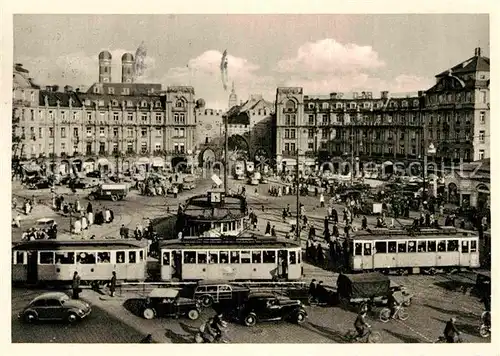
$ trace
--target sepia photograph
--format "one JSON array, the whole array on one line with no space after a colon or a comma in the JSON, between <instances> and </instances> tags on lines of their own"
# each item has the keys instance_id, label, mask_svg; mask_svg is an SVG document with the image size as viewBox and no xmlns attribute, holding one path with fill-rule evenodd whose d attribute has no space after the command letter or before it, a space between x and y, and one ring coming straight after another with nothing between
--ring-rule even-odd
<instances>
[{"instance_id":1,"label":"sepia photograph","mask_svg":"<svg viewBox=\"0 0 500 356\"><path fill-rule=\"evenodd\" d=\"M490 24L489 13L313 14L276 14L143 14L13 13L12 18L13 43L11 108L12 143L4 190L10 190L11 253L10 280L10 337L13 344L140 344L144 343L219 344L378 344L491 343L491 215ZM10 213L5 200L5 221Z\"/></svg>"}]
</instances>

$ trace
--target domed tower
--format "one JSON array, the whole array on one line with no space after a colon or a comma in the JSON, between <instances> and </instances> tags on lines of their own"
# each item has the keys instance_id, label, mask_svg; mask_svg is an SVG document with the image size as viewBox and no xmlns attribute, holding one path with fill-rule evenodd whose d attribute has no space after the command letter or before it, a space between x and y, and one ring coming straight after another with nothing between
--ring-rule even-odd
<instances>
[{"instance_id":1,"label":"domed tower","mask_svg":"<svg viewBox=\"0 0 500 356\"><path fill-rule=\"evenodd\" d=\"M230 109L235 106L237 105L237 96L235 92L234 86L234 82L232 82L232 87L231 94L229 96L229 105L228 109Z\"/></svg>"},{"instance_id":2,"label":"domed tower","mask_svg":"<svg viewBox=\"0 0 500 356\"><path fill-rule=\"evenodd\" d=\"M101 51L98 56L99 60L99 82L102 83L107 83L111 82L111 64L112 56L110 52L108 51Z\"/></svg>"},{"instance_id":3,"label":"domed tower","mask_svg":"<svg viewBox=\"0 0 500 356\"><path fill-rule=\"evenodd\" d=\"M122 83L132 83L134 80L134 58L132 54L130 53L125 53L122 57Z\"/></svg>"}]
</instances>

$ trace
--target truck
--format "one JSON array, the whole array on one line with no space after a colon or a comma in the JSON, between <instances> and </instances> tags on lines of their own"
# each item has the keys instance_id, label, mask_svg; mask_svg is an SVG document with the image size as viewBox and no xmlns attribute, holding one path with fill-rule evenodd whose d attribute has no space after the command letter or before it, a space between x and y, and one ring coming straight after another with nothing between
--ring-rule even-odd
<instances>
[{"instance_id":1,"label":"truck","mask_svg":"<svg viewBox=\"0 0 500 356\"><path fill-rule=\"evenodd\" d=\"M126 197L129 189L127 184L103 184L98 186L89 194L88 198L89 200L104 199L109 199L113 201L121 200Z\"/></svg>"}]
</instances>

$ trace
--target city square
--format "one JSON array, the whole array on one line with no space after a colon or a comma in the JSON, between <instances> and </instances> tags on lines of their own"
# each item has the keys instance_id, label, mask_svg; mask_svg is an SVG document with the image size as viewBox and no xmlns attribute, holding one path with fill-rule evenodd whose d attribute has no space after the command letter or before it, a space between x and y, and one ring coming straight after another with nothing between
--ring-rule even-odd
<instances>
[{"instance_id":1,"label":"city square","mask_svg":"<svg viewBox=\"0 0 500 356\"><path fill-rule=\"evenodd\" d=\"M455 44L457 56L433 63L428 52L420 52L426 77L404 87L391 85L384 78L352 84L353 72L385 67L384 61L396 63L374 47L353 45L354 39L323 38L300 47L296 58L280 59L275 75L295 78L295 71L323 73L322 64L332 65L332 73L345 73L333 78L327 88L298 80L276 80L264 87L260 78L244 77L246 61L230 49L208 50L182 67L169 68L170 77L160 77L156 69L164 58L144 39L133 52L102 41L88 49L88 69L65 63L66 76L46 76L50 68L34 68L24 44L14 51L12 113L12 343L491 343L491 285L490 66L488 27L481 24L480 15L447 18L450 22L470 20L482 45L464 49ZM38 27L43 20L19 16L19 39L27 27ZM308 49L319 58L317 64L301 55ZM240 90L248 99L238 100Z\"/></svg>"}]
</instances>

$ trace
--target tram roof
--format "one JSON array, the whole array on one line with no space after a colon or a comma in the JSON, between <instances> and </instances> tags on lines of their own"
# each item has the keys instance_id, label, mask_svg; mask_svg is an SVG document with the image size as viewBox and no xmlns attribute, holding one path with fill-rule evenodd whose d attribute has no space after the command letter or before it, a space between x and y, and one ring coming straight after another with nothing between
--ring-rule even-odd
<instances>
[{"instance_id":1,"label":"tram roof","mask_svg":"<svg viewBox=\"0 0 500 356\"><path fill-rule=\"evenodd\" d=\"M13 243L13 249L18 250L55 250L73 248L84 248L88 250L98 250L107 249L116 250L126 248L126 249L133 248L143 248L147 246L147 241L143 240L139 241L134 239L113 239L91 240L59 240L41 240L25 241L17 243Z\"/></svg>"},{"instance_id":2,"label":"tram roof","mask_svg":"<svg viewBox=\"0 0 500 356\"><path fill-rule=\"evenodd\" d=\"M190 220L196 220L201 222L224 221L230 221L239 219L246 215L246 200L243 196L237 195L231 195L225 196L223 202L211 202L208 195L199 195L191 198L187 201L183 211L184 216Z\"/></svg>"},{"instance_id":3,"label":"tram roof","mask_svg":"<svg viewBox=\"0 0 500 356\"><path fill-rule=\"evenodd\" d=\"M178 248L205 249L209 248L230 249L246 248L265 249L286 248L301 247L297 244L289 241L282 241L270 238L233 238L227 237L225 238L185 238L181 240L177 239L173 240L165 240L160 243L160 248L169 248L174 249Z\"/></svg>"},{"instance_id":4,"label":"tram roof","mask_svg":"<svg viewBox=\"0 0 500 356\"><path fill-rule=\"evenodd\" d=\"M352 240L364 240L368 241L375 240L418 240L422 239L426 240L431 239L447 239L469 237L478 237L478 235L469 231L452 228L447 229L443 228L444 229L422 229L412 234L405 230L401 230L379 229L358 231L352 238Z\"/></svg>"}]
</instances>

